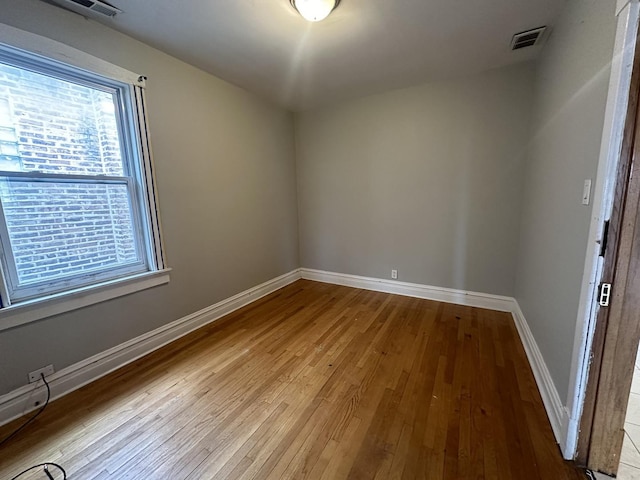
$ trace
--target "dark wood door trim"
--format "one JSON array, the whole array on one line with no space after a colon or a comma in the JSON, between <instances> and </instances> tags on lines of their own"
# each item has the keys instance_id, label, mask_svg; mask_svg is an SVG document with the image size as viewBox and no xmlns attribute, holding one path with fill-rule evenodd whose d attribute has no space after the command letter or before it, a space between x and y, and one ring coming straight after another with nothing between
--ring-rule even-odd
<instances>
[{"instance_id":1,"label":"dark wood door trim","mask_svg":"<svg viewBox=\"0 0 640 480\"><path fill-rule=\"evenodd\" d=\"M616 178L616 183L601 281L613 284L613 292L609 307L601 307L598 312L592 346L588 380L578 440L577 462L590 468L614 475L617 471L624 432L623 428L637 347L640 340L640 219L638 219L640 194L640 175L631 173L640 169L640 118L639 106L640 84L640 34L636 39L634 62L628 107L621 152Z\"/></svg>"}]
</instances>

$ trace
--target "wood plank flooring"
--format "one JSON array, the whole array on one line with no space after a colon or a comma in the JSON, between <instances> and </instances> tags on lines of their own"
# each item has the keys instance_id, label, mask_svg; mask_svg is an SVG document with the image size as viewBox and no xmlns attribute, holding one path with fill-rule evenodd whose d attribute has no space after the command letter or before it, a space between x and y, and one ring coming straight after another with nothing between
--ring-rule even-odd
<instances>
[{"instance_id":1,"label":"wood plank flooring","mask_svg":"<svg viewBox=\"0 0 640 480\"><path fill-rule=\"evenodd\" d=\"M111 374L51 404L36 421L0 451L0 478L7 479L29 466L46 461L57 461L67 470L70 480L109 479L400 479L480 479L557 480L586 478L561 457L510 314L300 280ZM6 437L20 422L0 427L0 438ZM47 478L41 473L22 478Z\"/></svg>"}]
</instances>

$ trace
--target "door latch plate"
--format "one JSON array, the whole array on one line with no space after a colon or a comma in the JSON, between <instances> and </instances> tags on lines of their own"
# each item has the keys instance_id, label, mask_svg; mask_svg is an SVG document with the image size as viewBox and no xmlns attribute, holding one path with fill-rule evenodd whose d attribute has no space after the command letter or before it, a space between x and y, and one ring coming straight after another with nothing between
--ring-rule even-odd
<instances>
[{"instance_id":1,"label":"door latch plate","mask_svg":"<svg viewBox=\"0 0 640 480\"><path fill-rule=\"evenodd\" d=\"M610 301L611 289L611 284L609 283L603 283L600 288L599 301L599 305L603 307L605 307L609 306Z\"/></svg>"}]
</instances>

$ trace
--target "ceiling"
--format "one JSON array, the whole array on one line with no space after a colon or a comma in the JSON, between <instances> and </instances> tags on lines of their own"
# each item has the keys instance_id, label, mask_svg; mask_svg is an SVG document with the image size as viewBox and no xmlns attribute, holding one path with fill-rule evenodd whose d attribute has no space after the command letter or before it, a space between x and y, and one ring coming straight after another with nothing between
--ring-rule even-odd
<instances>
[{"instance_id":1,"label":"ceiling","mask_svg":"<svg viewBox=\"0 0 640 480\"><path fill-rule=\"evenodd\" d=\"M510 51L510 41L514 33L544 25L552 25L565 0L344 0L324 22L310 23L301 18L287 0L193 0L189 2L170 0L109 0L125 12L112 19L104 19L99 21L235 84L293 110L302 110L346 99L441 79L454 77L532 59L541 47L531 47L517 51Z\"/></svg>"}]
</instances>

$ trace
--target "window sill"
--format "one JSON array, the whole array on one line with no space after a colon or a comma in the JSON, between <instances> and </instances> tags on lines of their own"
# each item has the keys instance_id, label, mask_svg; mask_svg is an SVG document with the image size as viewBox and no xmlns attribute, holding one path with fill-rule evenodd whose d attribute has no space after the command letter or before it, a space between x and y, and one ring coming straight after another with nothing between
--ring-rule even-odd
<instances>
[{"instance_id":1,"label":"window sill","mask_svg":"<svg viewBox=\"0 0 640 480\"><path fill-rule=\"evenodd\" d=\"M145 273L77 289L62 293L23 302L0 309L0 331L12 328L41 319L70 311L119 297L164 284L169 283L171 269L166 269L159 271Z\"/></svg>"}]
</instances>

